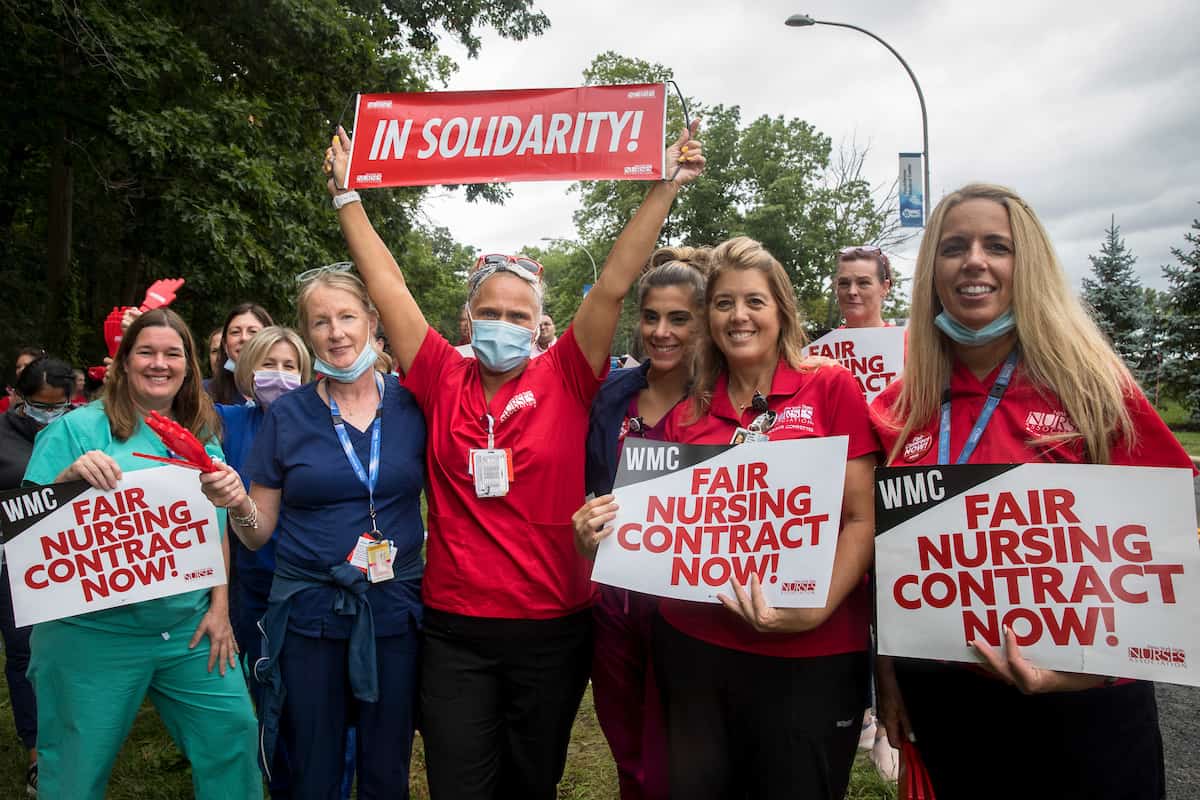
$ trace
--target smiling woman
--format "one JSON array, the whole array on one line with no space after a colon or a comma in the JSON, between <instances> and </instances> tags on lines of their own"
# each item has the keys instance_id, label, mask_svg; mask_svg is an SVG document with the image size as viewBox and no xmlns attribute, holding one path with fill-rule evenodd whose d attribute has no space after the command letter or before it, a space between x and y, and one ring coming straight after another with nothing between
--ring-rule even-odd
<instances>
[{"instance_id":1,"label":"smiling woman","mask_svg":"<svg viewBox=\"0 0 1200 800\"><path fill-rule=\"evenodd\" d=\"M191 765L196 796L242 798L261 797L261 784L255 760L255 725L245 681L236 666L236 648L229 620L226 585L39 624L32 634L29 676L36 690L41 793L46 797L101 798L123 738L147 692ZM180 317L167 308L142 313L128 328L116 353L103 399L78 409L51 424L38 436L24 479L37 484L83 479L97 489L115 489L125 471L157 467L133 455L135 451L168 457L166 446L143 422L148 412L157 411L177 421L203 441L210 456L223 455L216 438L220 426L211 402L201 389L197 356L191 333ZM225 509L218 508L218 529L224 531ZM209 647L197 647L207 637Z\"/></svg>"}]
</instances>

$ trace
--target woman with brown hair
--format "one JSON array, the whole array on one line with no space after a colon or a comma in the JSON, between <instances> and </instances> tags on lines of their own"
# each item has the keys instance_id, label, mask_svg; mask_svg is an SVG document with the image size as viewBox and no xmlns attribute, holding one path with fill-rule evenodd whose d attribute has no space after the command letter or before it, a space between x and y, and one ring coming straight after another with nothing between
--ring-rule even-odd
<instances>
[{"instance_id":1,"label":"woman with brown hair","mask_svg":"<svg viewBox=\"0 0 1200 800\"><path fill-rule=\"evenodd\" d=\"M255 760L255 721L243 677L236 667L236 647L229 620L227 587L223 585L38 624L32 631L30 673L37 699L40 791L47 797L102 799L113 762L145 696L149 696L179 747L191 763L196 798L261 798L261 783ZM37 439L24 479L40 485L82 479L101 491L117 489L124 472L157 467L153 462L135 457L134 452L168 456L167 448L142 420L152 411L168 416L195 434L211 455L220 457L218 417L200 385L200 371L192 335L180 317L168 308L143 313L127 330L111 366L103 400L76 410L46 428ZM224 529L225 511L218 508L218 528ZM208 637L209 648L198 647Z\"/></svg>"},{"instance_id":2,"label":"woman with brown hair","mask_svg":"<svg viewBox=\"0 0 1200 800\"><path fill-rule=\"evenodd\" d=\"M671 793L673 797L726 799L772 797L841 798L847 787L866 701L869 598L864 576L872 556L874 515L872 478L878 446L861 392L849 371L825 359L803 359L804 340L790 279L780 263L757 241L740 236L713 248L706 292L706 330L690 400L669 413L663 432L665 440L691 444L729 444L744 440L747 431L772 440L848 436L841 521L827 602L823 608L777 609L768 606L755 576L747 587L735 582L718 605L669 599L661 601L653 652L667 715Z\"/></svg>"},{"instance_id":3,"label":"woman with brown hair","mask_svg":"<svg viewBox=\"0 0 1200 800\"><path fill-rule=\"evenodd\" d=\"M236 381L235 373L241 350L260 330L274 324L270 315L260 304L245 302L234 307L228 314L221 327L220 351L213 365L213 374L207 389L214 402L227 405L244 403L248 397L240 391Z\"/></svg>"}]
</instances>

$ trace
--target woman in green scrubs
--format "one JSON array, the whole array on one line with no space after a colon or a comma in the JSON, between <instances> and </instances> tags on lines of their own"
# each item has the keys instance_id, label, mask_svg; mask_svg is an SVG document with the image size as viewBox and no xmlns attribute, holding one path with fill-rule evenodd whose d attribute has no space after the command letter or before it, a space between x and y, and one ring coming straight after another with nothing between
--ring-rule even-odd
<instances>
[{"instance_id":1,"label":"woman in green scrubs","mask_svg":"<svg viewBox=\"0 0 1200 800\"><path fill-rule=\"evenodd\" d=\"M236 666L236 647L229 620L227 585L37 624L33 630L29 673L37 699L41 797L102 800L114 761L145 697L149 696L174 739L191 763L195 795L198 800L262 799L261 777L256 762L256 722L243 676ZM193 338L182 319L167 308L143 313L126 331L113 364L103 399L56 420L38 435L24 480L40 484L82 479L99 489L115 489L124 472L157 467L155 462L132 456L136 452L167 456L168 450L142 420L153 410L173 418L204 441L210 455L221 457L216 412L202 389ZM218 509L218 528L224 531L226 511Z\"/></svg>"}]
</instances>

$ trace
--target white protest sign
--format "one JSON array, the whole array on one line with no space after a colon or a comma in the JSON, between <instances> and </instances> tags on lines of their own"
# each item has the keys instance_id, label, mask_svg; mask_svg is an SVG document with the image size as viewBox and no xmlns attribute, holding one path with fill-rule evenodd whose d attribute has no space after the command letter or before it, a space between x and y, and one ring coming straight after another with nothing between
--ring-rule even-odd
<instances>
[{"instance_id":1,"label":"white protest sign","mask_svg":"<svg viewBox=\"0 0 1200 800\"><path fill-rule=\"evenodd\" d=\"M0 528L3 532L16 625L23 626L224 584L226 579L215 508L202 494L196 471L174 465L125 472L117 490L110 492L97 491L81 480L0 493Z\"/></svg>"},{"instance_id":2,"label":"white protest sign","mask_svg":"<svg viewBox=\"0 0 1200 800\"><path fill-rule=\"evenodd\" d=\"M777 607L822 607L826 601L838 536L848 440L847 436L717 446L683 445L629 438L624 441L614 491L619 510L610 535L600 543L592 575L594 581L660 596L715 603L719 592L730 594L732 579L746 585L757 574L768 602Z\"/></svg>"},{"instance_id":3,"label":"white protest sign","mask_svg":"<svg viewBox=\"0 0 1200 800\"><path fill-rule=\"evenodd\" d=\"M1066 464L1025 464L882 468L876 470L876 568L879 653L888 655L971 662L980 660L967 643L975 639L1000 648L1004 626L1012 630L1025 657L1037 666L1057 670L1200 685L1200 556L1191 470Z\"/></svg>"},{"instance_id":4,"label":"white protest sign","mask_svg":"<svg viewBox=\"0 0 1200 800\"><path fill-rule=\"evenodd\" d=\"M805 347L805 355L816 355L836 360L854 376L868 404L902 373L905 354L905 328L891 326L870 328L843 328L834 330Z\"/></svg>"}]
</instances>

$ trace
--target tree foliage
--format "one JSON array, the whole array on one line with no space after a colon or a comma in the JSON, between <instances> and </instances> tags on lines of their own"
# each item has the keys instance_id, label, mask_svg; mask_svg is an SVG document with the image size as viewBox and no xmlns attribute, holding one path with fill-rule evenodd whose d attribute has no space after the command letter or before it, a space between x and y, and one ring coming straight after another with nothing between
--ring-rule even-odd
<instances>
[{"instance_id":1,"label":"tree foliage","mask_svg":"<svg viewBox=\"0 0 1200 800\"><path fill-rule=\"evenodd\" d=\"M0 340L10 343L40 335L40 343L68 358L96 363L101 355L100 322L112 306L137 302L149 281L177 275L188 279L177 306L200 332L219 321L228 307L247 298L262 303L284 320L290 319L295 272L345 257L319 169L321 151L354 91L419 91L445 82L455 65L437 49L438 36L448 34L476 53L481 27L518 39L542 33L549 21L526 0L448 0L439 3L375 0L149 3L137 0L0 0L0 28L10 52L0 65L0 99L5 134L0 149L0 279L8 289L10 312L0 325ZM461 278L446 272L438 259L459 254L445 231L424 230L411 222L421 189L375 190L368 197L376 226L392 246L434 322L443 323L441 301L461 291ZM504 197L502 188L467 187L469 196Z\"/></svg>"},{"instance_id":2,"label":"tree foliage","mask_svg":"<svg viewBox=\"0 0 1200 800\"><path fill-rule=\"evenodd\" d=\"M890 248L904 239L898 227L894 191L880 200L861 170L865 151L845 147L835 153L831 140L804 120L782 116L764 116L744 123L739 106L707 105L695 98L687 99L691 116L702 118L701 134L707 161L705 173L682 192L663 231L665 244L713 245L733 236L746 235L761 241L786 268L801 305L817 328L835 324L836 304L830 305L837 250L845 245L875 243ZM605 254L644 196L645 184L627 181L607 182L587 181L574 186L582 201L575 218L580 243L597 256ZM673 79L673 71L666 66L609 52L598 55L583 74L587 84L667 81ZM586 260L564 248L564 278L577 286ZM633 322L632 298L628 300L615 347L619 352L632 347L627 337ZM684 128L683 107L671 96L668 105L668 132ZM560 299L578 304L581 295L577 293ZM575 309L565 301L559 312Z\"/></svg>"},{"instance_id":3,"label":"tree foliage","mask_svg":"<svg viewBox=\"0 0 1200 800\"><path fill-rule=\"evenodd\" d=\"M1131 369L1139 370L1144 353L1142 334L1145 323L1145 297L1135 271L1136 259L1125 242L1113 217L1106 231L1099 255L1089 255L1092 277L1084 277L1081 282L1083 299L1091 308L1096 322Z\"/></svg>"},{"instance_id":4,"label":"tree foliage","mask_svg":"<svg viewBox=\"0 0 1200 800\"><path fill-rule=\"evenodd\" d=\"M1166 304L1167 312L1164 319L1166 360L1164 367L1164 383L1190 410L1193 422L1200 423L1200 219L1193 220L1190 233L1185 234L1186 247L1171 248L1178 263L1161 268L1169 286Z\"/></svg>"}]
</instances>

